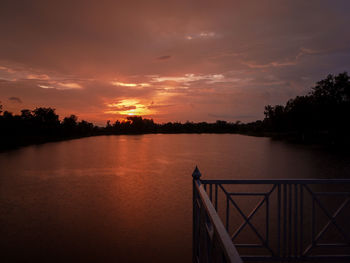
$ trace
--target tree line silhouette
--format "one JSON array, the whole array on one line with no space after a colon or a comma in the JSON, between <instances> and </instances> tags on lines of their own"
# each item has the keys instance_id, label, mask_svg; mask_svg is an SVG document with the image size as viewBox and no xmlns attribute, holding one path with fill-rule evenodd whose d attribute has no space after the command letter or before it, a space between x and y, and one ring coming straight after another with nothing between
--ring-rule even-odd
<instances>
[{"instance_id":1,"label":"tree line silhouette","mask_svg":"<svg viewBox=\"0 0 350 263\"><path fill-rule=\"evenodd\" d=\"M322 143L337 145L350 145L350 80L348 74L346 72L335 75L329 75L324 79L318 82L306 96L298 96L288 101L285 106L281 105L277 105L273 106L269 105L265 106L263 126L264 131L282 135L284 137L293 139L297 141L315 143L321 142Z\"/></svg>"},{"instance_id":2,"label":"tree line silhouette","mask_svg":"<svg viewBox=\"0 0 350 263\"><path fill-rule=\"evenodd\" d=\"M33 110L23 109L19 115L14 115L10 112L6 111L2 111L2 105L0 105L0 150L8 149L30 144L41 143L52 141L95 135L98 128L91 123L83 120L79 122L77 120L77 116L73 115L66 117L60 122L59 117L55 112L56 109L40 107Z\"/></svg>"},{"instance_id":3,"label":"tree line silhouette","mask_svg":"<svg viewBox=\"0 0 350 263\"><path fill-rule=\"evenodd\" d=\"M0 103L0 150L8 149L29 144L99 135L126 134L165 133L238 133L252 135L280 137L295 141L306 143L323 143L335 145L350 145L350 80L348 74L344 72L337 75L328 75L326 79L319 81L306 96L299 96L289 100L285 105L265 106L265 119L249 123L242 123L238 121L234 123L218 120L213 123L201 122L197 123L191 122L182 123L178 122L171 122L160 124L155 123L152 119L143 118L139 116L129 116L125 121L107 122L106 127L98 127L84 120L78 121L77 116L73 115L66 117L61 121L53 108L40 107L33 110L23 109L19 115L15 115L7 111L3 111Z\"/></svg>"}]
</instances>

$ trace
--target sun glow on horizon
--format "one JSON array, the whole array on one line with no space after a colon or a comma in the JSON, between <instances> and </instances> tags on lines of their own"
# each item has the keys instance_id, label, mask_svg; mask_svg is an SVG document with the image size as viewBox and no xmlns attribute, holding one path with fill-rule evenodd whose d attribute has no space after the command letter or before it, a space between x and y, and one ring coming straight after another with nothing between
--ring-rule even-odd
<instances>
[{"instance_id":1,"label":"sun glow on horizon","mask_svg":"<svg viewBox=\"0 0 350 263\"><path fill-rule=\"evenodd\" d=\"M108 106L110 110L105 111L105 113L112 114L128 116L145 116L156 113L152 110L146 105L141 103L140 100L134 99L124 99L116 103L111 103L105 104Z\"/></svg>"}]
</instances>

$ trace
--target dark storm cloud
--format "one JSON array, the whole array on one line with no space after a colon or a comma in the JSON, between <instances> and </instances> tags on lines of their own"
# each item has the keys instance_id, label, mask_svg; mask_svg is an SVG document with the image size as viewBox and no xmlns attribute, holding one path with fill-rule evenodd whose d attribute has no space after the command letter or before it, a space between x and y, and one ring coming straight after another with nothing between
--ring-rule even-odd
<instances>
[{"instance_id":1,"label":"dark storm cloud","mask_svg":"<svg viewBox=\"0 0 350 263\"><path fill-rule=\"evenodd\" d=\"M304 0L294 1L265 0L245 1L104 1L1 1L0 16L0 79L6 80L0 84L0 99L4 100L16 93L26 104L36 106L50 104L59 110L102 120L106 104L130 98L136 99L148 106L152 100L158 105L176 105L158 110L155 116L167 120L207 120L207 107L213 108L213 114L230 117L234 115L263 117L263 107L267 104L283 103L292 96L305 94L314 83L330 73L337 73L350 69L349 1ZM171 81L154 82L156 78L166 78ZM214 81L209 80L214 75L223 77ZM196 105L190 112L188 105Z\"/></svg>"}]
</instances>

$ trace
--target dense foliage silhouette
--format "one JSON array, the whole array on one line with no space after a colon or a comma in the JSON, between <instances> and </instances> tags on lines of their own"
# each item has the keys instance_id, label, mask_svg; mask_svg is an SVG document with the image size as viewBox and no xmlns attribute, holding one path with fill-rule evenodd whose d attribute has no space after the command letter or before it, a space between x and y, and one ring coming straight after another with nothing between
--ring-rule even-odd
<instances>
[{"instance_id":1,"label":"dense foliage silhouette","mask_svg":"<svg viewBox=\"0 0 350 263\"><path fill-rule=\"evenodd\" d=\"M348 74L346 72L336 75L328 75L326 79L319 81L309 94L304 96L298 96L288 101L285 106L280 105L270 106L272 105L265 106L265 118L263 122L263 130L266 132L278 133L285 137L304 142L319 142L336 145L350 145L350 80Z\"/></svg>"},{"instance_id":2,"label":"dense foliage silhouette","mask_svg":"<svg viewBox=\"0 0 350 263\"><path fill-rule=\"evenodd\" d=\"M33 110L23 109L20 115L14 115L8 111L0 112L0 149L7 149L30 144L74 138L94 135L98 129L98 128L91 123L84 121L77 122L77 117L73 115L67 117L61 122L58 115L55 113L55 109L39 107Z\"/></svg>"},{"instance_id":3,"label":"dense foliage silhouette","mask_svg":"<svg viewBox=\"0 0 350 263\"><path fill-rule=\"evenodd\" d=\"M198 123L190 122L183 123L173 122L158 124L151 119L147 119L140 116L130 116L124 121L117 121L112 124L108 121L106 127L98 127L84 120L78 122L77 116L73 115L60 120L54 109L41 107L33 110L23 109L19 115L14 115L8 111L4 111L0 103L0 150L8 149L24 145L89 136L100 135L125 134L166 133L236 133L283 138L304 143L319 143L340 146L350 146L350 80L348 74L344 72L337 75L328 75L326 79L319 81L306 96L299 96L289 100L285 105L265 106L265 119L249 123L242 123L238 121L234 123L218 120L214 123L202 122Z\"/></svg>"}]
</instances>

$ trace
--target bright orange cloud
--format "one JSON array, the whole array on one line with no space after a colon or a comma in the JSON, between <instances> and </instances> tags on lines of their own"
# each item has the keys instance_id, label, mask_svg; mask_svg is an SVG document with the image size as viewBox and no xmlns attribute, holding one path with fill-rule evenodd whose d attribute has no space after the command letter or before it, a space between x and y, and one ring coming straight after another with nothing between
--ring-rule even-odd
<instances>
[{"instance_id":1,"label":"bright orange cloud","mask_svg":"<svg viewBox=\"0 0 350 263\"><path fill-rule=\"evenodd\" d=\"M124 99L120 101L121 102L107 104L107 107L111 108L104 113L110 114L125 115L132 116L136 115L143 116L153 114L155 113L155 111L150 109L145 105L140 102L139 100L135 99Z\"/></svg>"}]
</instances>

